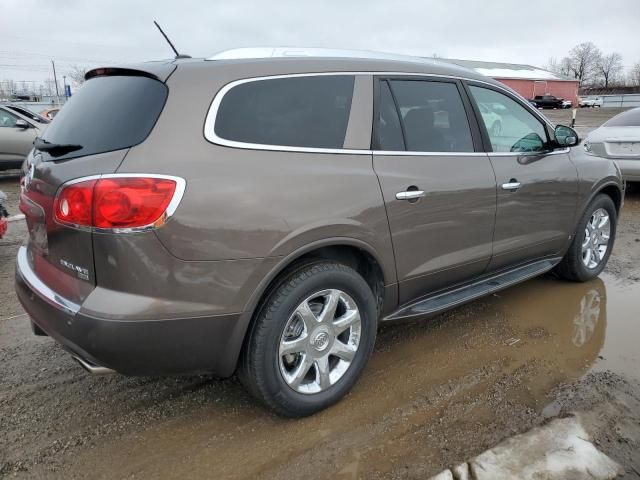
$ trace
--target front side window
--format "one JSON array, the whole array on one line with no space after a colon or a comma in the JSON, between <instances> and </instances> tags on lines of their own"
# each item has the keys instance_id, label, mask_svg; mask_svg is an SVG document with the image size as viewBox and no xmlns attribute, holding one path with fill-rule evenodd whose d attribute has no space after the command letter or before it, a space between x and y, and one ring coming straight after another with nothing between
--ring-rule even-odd
<instances>
[{"instance_id":1,"label":"front side window","mask_svg":"<svg viewBox=\"0 0 640 480\"><path fill-rule=\"evenodd\" d=\"M290 77L259 80L242 83L230 89L221 100L215 121L214 130L217 137L228 140L252 144L297 147L339 149L343 148L350 113L354 84L354 75L319 75L313 76Z\"/></svg>"},{"instance_id":2,"label":"front side window","mask_svg":"<svg viewBox=\"0 0 640 480\"><path fill-rule=\"evenodd\" d=\"M547 142L547 135L543 123L524 107L514 100L503 94L487 88L470 86L470 91L476 102L480 111L481 117L489 136L493 152L528 152L543 151Z\"/></svg>"},{"instance_id":3,"label":"front side window","mask_svg":"<svg viewBox=\"0 0 640 480\"><path fill-rule=\"evenodd\" d=\"M400 114L406 148L407 151L430 152L473 152L474 148L469 124L459 91L455 83L446 82L415 80L391 80L391 86Z\"/></svg>"},{"instance_id":4,"label":"front side window","mask_svg":"<svg viewBox=\"0 0 640 480\"><path fill-rule=\"evenodd\" d=\"M18 118L10 113L3 109L0 109L0 127L4 127L8 128L15 127Z\"/></svg>"}]
</instances>

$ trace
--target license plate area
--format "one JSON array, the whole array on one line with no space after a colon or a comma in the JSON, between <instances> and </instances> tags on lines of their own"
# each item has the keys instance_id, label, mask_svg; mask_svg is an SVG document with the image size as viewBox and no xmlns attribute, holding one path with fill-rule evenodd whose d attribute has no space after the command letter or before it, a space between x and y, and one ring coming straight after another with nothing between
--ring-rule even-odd
<instances>
[{"instance_id":1,"label":"license plate area","mask_svg":"<svg viewBox=\"0 0 640 480\"><path fill-rule=\"evenodd\" d=\"M607 142L607 149L609 154L613 156L640 156L640 142Z\"/></svg>"}]
</instances>

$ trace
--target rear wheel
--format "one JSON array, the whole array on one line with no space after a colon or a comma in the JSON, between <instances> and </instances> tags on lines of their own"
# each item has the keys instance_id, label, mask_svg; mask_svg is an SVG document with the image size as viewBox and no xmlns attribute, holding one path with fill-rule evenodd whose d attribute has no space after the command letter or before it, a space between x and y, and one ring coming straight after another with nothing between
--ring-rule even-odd
<instances>
[{"instance_id":1,"label":"rear wheel","mask_svg":"<svg viewBox=\"0 0 640 480\"><path fill-rule=\"evenodd\" d=\"M614 244L617 221L617 211L611 198L604 194L599 194L588 206L580 221L575 235L565 256L556 269L557 273L563 278L575 281L587 281L599 275L605 267Z\"/></svg>"},{"instance_id":2,"label":"rear wheel","mask_svg":"<svg viewBox=\"0 0 640 480\"><path fill-rule=\"evenodd\" d=\"M349 391L360 375L371 353L375 340L377 325L376 300L367 283L356 271L344 265L331 262L318 262L294 271L281 281L268 298L259 312L244 350L240 368L240 379L252 394L281 415L295 417L310 415L335 403Z\"/></svg>"}]
</instances>

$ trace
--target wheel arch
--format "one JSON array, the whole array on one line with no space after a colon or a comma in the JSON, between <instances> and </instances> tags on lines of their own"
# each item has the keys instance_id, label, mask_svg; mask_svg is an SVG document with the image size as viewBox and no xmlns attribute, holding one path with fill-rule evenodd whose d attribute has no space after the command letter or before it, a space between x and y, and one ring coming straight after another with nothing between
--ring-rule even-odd
<instances>
[{"instance_id":1,"label":"wheel arch","mask_svg":"<svg viewBox=\"0 0 640 480\"><path fill-rule=\"evenodd\" d=\"M249 337L254 319L266 299L283 278L301 266L316 260L332 260L349 266L361 274L372 290L377 299L378 309L380 313L387 311L397 306L397 287L395 277L395 272L384 271L383 263L375 249L365 242L354 238L338 237L310 243L283 257L273 269L264 277L247 302L228 345L227 354L228 363L225 369L230 375L235 369L242 349Z\"/></svg>"}]
</instances>

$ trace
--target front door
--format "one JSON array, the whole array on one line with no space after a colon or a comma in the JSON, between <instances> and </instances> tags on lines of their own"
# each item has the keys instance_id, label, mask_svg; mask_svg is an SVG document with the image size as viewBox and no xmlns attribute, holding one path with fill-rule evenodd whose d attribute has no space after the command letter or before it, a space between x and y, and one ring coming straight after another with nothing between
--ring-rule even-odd
<instances>
[{"instance_id":1,"label":"front door","mask_svg":"<svg viewBox=\"0 0 640 480\"><path fill-rule=\"evenodd\" d=\"M400 301L404 303L423 295L472 278L484 271L491 257L496 201L496 187L494 173L488 156L481 151L480 130L473 120L471 105L461 84L455 80L418 78L377 78L373 163L379 179L388 215L398 274Z\"/></svg>"},{"instance_id":2,"label":"front door","mask_svg":"<svg viewBox=\"0 0 640 480\"><path fill-rule=\"evenodd\" d=\"M488 270L495 270L545 256L558 254L566 246L574 228L573 221L577 207L578 193L577 171L570 159L568 148L554 149L550 140L550 134L544 122L528 108L514 98L491 87L478 85L469 85L469 91L477 106L486 129L486 134L492 150L489 154L495 171L497 184L497 211L492 260ZM490 111L491 115L481 114L484 109ZM498 121L501 128L492 127Z\"/></svg>"}]
</instances>

